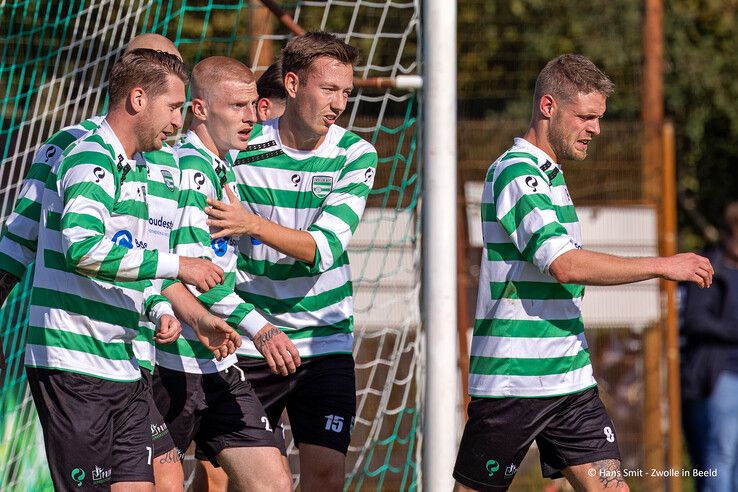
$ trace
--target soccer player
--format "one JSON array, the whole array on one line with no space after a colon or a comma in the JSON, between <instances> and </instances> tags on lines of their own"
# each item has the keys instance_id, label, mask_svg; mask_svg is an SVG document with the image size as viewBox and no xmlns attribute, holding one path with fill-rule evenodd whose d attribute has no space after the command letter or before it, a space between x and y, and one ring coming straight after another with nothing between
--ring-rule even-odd
<instances>
[{"instance_id":1,"label":"soccer player","mask_svg":"<svg viewBox=\"0 0 738 492\"><path fill-rule=\"evenodd\" d=\"M176 339L180 327L165 299L138 281L160 278L177 278L205 289L223 280L223 270L208 260L183 257L145 249L148 214L146 164L137 154L160 149L164 139L181 125L181 112L188 75L179 57L148 49L136 49L115 63L109 79L110 111L97 129L67 148L61 163L50 169L43 200L26 350L26 372L44 433L46 451L55 488L62 490L84 487L109 487L113 490L153 490L152 451L148 393L131 346L143 310L158 324L156 339L164 343Z\"/></svg>"},{"instance_id":2,"label":"soccer player","mask_svg":"<svg viewBox=\"0 0 738 492\"><path fill-rule=\"evenodd\" d=\"M45 182L50 170L60 163L64 150L75 141L100 126L105 116L97 116L61 130L44 143L34 157L32 166L22 185L18 200L3 229L0 239L0 282L5 288L0 290L0 303L4 300L35 258L37 246L41 205ZM161 212L158 216L149 219L148 242L149 248L169 252L168 234L177 211L179 177L177 164L171 148L163 141L161 150L143 153L148 166L149 181L147 201L150 205L149 209ZM152 397L150 401L150 417L153 441L154 471L158 490L181 490L184 479L178 453L172 452L175 448L162 417L158 413ZM155 358L154 345L155 326L143 315L138 335L133 341L133 349L141 368L145 369L141 375L149 384ZM170 40L158 34L146 33L134 37L126 47L125 54L140 47L169 53L181 59L180 53ZM198 317L198 326L217 331L226 328L218 319L211 316L203 309L190 314ZM167 202L174 202L170 208Z\"/></svg>"},{"instance_id":3,"label":"soccer player","mask_svg":"<svg viewBox=\"0 0 738 492\"><path fill-rule=\"evenodd\" d=\"M345 463L356 409L353 346L353 305L350 269L346 248L360 220L375 176L377 153L369 143L334 123L345 109L353 86L353 68L359 56L358 50L327 33L315 32L293 38L282 52L282 70L287 97L284 116L254 126L247 150L238 154L234 167L244 204L210 200L211 225L222 228L213 238L241 236L236 290L242 298L258 307L277 328L243 343L239 365L246 372L274 427L286 407L300 456L301 490L343 490ZM298 367L287 359L287 366L260 356L259 348L282 330L297 346L302 364Z\"/></svg>"},{"instance_id":4,"label":"soccer player","mask_svg":"<svg viewBox=\"0 0 738 492\"><path fill-rule=\"evenodd\" d=\"M257 92L259 97L256 108L258 122L280 117L284 112L286 99L286 93L281 75L281 59L269 67L259 78L256 83ZM210 492L226 492L228 484L228 479L223 469L214 467L208 460L197 460L195 475L192 483L193 491L206 490ZM274 428L274 434L278 448L282 454L282 464L289 475L290 472L289 462L286 455L286 446L283 427L281 419ZM201 455L199 449L196 455Z\"/></svg>"},{"instance_id":5,"label":"soccer player","mask_svg":"<svg viewBox=\"0 0 738 492\"><path fill-rule=\"evenodd\" d=\"M257 92L253 73L240 62L227 57L215 56L203 60L193 68L191 90L193 122L184 139L175 148L182 174L178 226L172 234L175 253L189 256L209 257L226 271L226 282L203 293L190 289L207 308L240 329L249 339L271 333L274 327L248 303L234 293L236 264L238 256L237 240L227 237L210 240L210 234L218 231L207 226L206 199L236 200L240 194L231 165L226 159L229 149L246 149L250 133L256 121ZM243 372L235 366L237 359L232 355L220 361L213 359L210 353L198 344L195 335L185 325L182 340L175 346L157 348L157 364L154 381L154 397L180 453L184 453L194 438L202 457L222 466L237 490L291 491L291 478L284 468L267 415ZM287 336L280 332L260 347L264 355L282 364L283 357L300 360L297 351ZM171 295L169 290L183 287L175 284L165 288L165 295Z\"/></svg>"},{"instance_id":6,"label":"soccer player","mask_svg":"<svg viewBox=\"0 0 738 492\"><path fill-rule=\"evenodd\" d=\"M600 133L599 119L605 114L606 102L615 85L585 56L568 54L552 59L539 74L535 87L532 120L528 131L490 166L481 200L484 247L469 374L469 417L462 437L454 473L461 490L507 490L533 440L537 442L544 477L565 476L576 490L629 490L622 477L616 430L602 403L594 380L580 310L585 285L616 285L656 278L693 282L704 288L710 285L714 271L707 259L690 253L658 258L625 258L583 250L578 219L565 183L562 162L585 160L591 140Z\"/></svg>"},{"instance_id":7,"label":"soccer player","mask_svg":"<svg viewBox=\"0 0 738 492\"><path fill-rule=\"evenodd\" d=\"M281 60L278 61L269 66L267 70L260 76L257 82L257 90L259 98L257 105L257 113L258 121L261 122L280 117L284 113L287 95L284 86L281 70Z\"/></svg>"}]
</instances>

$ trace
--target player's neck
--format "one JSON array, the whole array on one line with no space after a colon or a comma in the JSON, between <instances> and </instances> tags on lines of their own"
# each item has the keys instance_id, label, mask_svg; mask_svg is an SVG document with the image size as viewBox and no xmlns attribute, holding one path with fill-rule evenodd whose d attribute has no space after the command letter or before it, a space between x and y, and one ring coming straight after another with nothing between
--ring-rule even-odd
<instances>
[{"instance_id":1,"label":"player's neck","mask_svg":"<svg viewBox=\"0 0 738 492\"><path fill-rule=\"evenodd\" d=\"M228 149L221 151L219 150L214 140L208 131L207 127L202 121L194 121L190 127L190 130L196 134L202 143L209 151L217 156L221 159L224 159Z\"/></svg>"},{"instance_id":2,"label":"player's neck","mask_svg":"<svg viewBox=\"0 0 738 492\"><path fill-rule=\"evenodd\" d=\"M133 159L133 156L141 150L138 147L138 140L136 134L136 127L130 119L127 114L123 114L119 111L111 111L106 115L106 120L115 135L121 144L126 155L126 159Z\"/></svg>"},{"instance_id":3,"label":"player's neck","mask_svg":"<svg viewBox=\"0 0 738 492\"><path fill-rule=\"evenodd\" d=\"M303 122L299 116L289 109L292 108L288 105L287 109L279 120L278 128L280 139L283 145L290 148L302 151L312 151L318 148L324 141L326 135L317 135Z\"/></svg>"},{"instance_id":4,"label":"player's neck","mask_svg":"<svg viewBox=\"0 0 738 492\"><path fill-rule=\"evenodd\" d=\"M523 139L537 147L550 156L558 163L558 157L551 146L547 137L547 131L540 122L533 122L529 128L523 136Z\"/></svg>"}]
</instances>

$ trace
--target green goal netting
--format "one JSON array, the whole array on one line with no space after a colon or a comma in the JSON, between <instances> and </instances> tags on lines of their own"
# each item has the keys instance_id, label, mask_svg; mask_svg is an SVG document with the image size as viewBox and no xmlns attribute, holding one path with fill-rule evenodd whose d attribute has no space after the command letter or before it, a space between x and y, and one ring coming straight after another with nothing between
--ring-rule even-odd
<instances>
[{"instance_id":1,"label":"green goal netting","mask_svg":"<svg viewBox=\"0 0 738 492\"><path fill-rule=\"evenodd\" d=\"M419 302L420 281L417 207L420 191L418 172L418 93L398 88L357 88L340 123L375 144L380 157L375 185L363 220L350 247L355 292L357 415L347 466L346 490L413 490L419 487L421 430L421 350ZM141 32L157 32L174 40L189 67L207 55L227 55L246 62L258 73L271 63L292 34L257 1L216 2L207 0L162 2L89 0L11 0L0 2L0 28L3 38L0 62L0 139L1 159L0 214L4 219L10 213L33 155L43 141L59 129L105 111L105 77L130 38ZM329 0L280 3L304 29L330 31L362 50L362 61L355 71L356 78L389 77L419 74L420 29L419 2L398 0ZM0 339L7 362L0 391L0 490L51 490L40 430L23 371L23 353L31 277L27 274L0 311ZM293 443L289 445L289 455L296 488L299 484L299 465ZM193 462L189 456L185 462L186 476L191 473Z\"/></svg>"}]
</instances>

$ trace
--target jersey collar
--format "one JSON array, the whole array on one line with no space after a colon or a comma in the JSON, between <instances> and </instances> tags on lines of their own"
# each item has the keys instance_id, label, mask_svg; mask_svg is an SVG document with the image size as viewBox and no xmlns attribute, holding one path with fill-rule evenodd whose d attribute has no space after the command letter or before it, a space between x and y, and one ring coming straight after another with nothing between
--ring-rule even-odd
<instances>
[{"instance_id":1,"label":"jersey collar","mask_svg":"<svg viewBox=\"0 0 738 492\"><path fill-rule=\"evenodd\" d=\"M551 182L556 176L556 175L563 172L560 165L549 155L544 151L521 137L516 137L514 140L513 151L523 151L531 154L536 157L537 162L536 163L540 170L546 174Z\"/></svg>"}]
</instances>

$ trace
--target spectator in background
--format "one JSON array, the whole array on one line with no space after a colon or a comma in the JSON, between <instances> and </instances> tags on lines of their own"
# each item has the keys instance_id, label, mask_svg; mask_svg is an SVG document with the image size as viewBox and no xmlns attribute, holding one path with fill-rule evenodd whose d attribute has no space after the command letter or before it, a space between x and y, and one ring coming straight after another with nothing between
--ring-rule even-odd
<instances>
[{"instance_id":1,"label":"spectator in background","mask_svg":"<svg viewBox=\"0 0 738 492\"><path fill-rule=\"evenodd\" d=\"M701 289L691 284L687 286L682 331L685 341L682 366L683 425L694 467L702 470L717 469L716 475L698 479L698 491L738 491L738 200L728 203L725 208L720 243L706 249L704 253L710 260L715 270L712 288Z\"/></svg>"},{"instance_id":2,"label":"spectator in background","mask_svg":"<svg viewBox=\"0 0 738 492\"><path fill-rule=\"evenodd\" d=\"M257 105L257 117L260 122L280 117L284 113L285 109L287 94L284 85L281 68L281 60L277 59L261 76L257 82L257 90L259 97Z\"/></svg>"}]
</instances>

